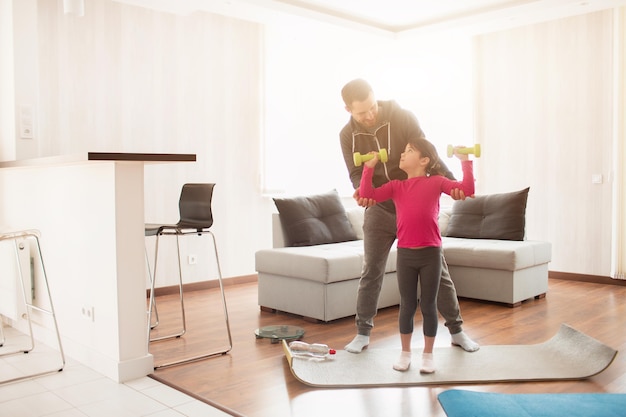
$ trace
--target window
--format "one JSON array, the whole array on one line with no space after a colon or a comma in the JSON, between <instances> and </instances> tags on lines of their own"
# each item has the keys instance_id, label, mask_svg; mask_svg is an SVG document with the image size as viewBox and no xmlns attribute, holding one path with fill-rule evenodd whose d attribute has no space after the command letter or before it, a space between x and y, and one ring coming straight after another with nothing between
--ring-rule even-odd
<instances>
[{"instance_id":1,"label":"window","mask_svg":"<svg viewBox=\"0 0 626 417\"><path fill-rule=\"evenodd\" d=\"M447 144L473 146L472 103L471 98L472 82L469 38L463 42L453 39L423 42L391 39L338 28L314 27L293 23L291 27L267 26L265 34L265 121L263 167L263 192L269 194L307 194L337 189L342 196L352 196L353 190L343 159L339 143L339 132L351 116L345 111L340 92L344 84L354 78L365 78L370 82L378 99L394 99L402 106L414 112L427 136L436 146L442 157L446 158ZM457 177L461 175L460 162L451 159L449 165Z\"/></svg>"}]
</instances>

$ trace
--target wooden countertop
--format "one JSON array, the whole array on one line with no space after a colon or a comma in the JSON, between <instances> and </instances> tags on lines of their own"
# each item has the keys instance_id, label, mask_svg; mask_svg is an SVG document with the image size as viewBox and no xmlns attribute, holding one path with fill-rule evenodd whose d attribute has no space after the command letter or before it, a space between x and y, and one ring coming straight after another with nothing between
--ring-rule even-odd
<instances>
[{"instance_id":1,"label":"wooden countertop","mask_svg":"<svg viewBox=\"0 0 626 417\"><path fill-rule=\"evenodd\" d=\"M196 162L196 154L181 154L159 153L118 153L96 152L88 152L86 153L27 159L21 160L0 162L0 168L25 167L78 163L93 161L140 161L148 163L179 162Z\"/></svg>"}]
</instances>

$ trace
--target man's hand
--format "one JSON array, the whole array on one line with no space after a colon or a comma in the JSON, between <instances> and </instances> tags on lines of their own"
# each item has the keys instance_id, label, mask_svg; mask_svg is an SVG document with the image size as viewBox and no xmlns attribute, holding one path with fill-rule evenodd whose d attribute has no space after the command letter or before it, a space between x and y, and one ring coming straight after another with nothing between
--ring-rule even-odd
<instances>
[{"instance_id":1,"label":"man's hand","mask_svg":"<svg viewBox=\"0 0 626 417\"><path fill-rule=\"evenodd\" d=\"M463 190L456 188L458 189L452 189L450 193L451 198L454 200L465 200L466 198L465 194L464 194ZM474 198L476 196L472 195L471 194L470 198Z\"/></svg>"},{"instance_id":2,"label":"man's hand","mask_svg":"<svg viewBox=\"0 0 626 417\"><path fill-rule=\"evenodd\" d=\"M365 208L373 206L377 203L375 200L360 197L359 192L359 188L357 188L352 196L360 207L365 207Z\"/></svg>"}]
</instances>

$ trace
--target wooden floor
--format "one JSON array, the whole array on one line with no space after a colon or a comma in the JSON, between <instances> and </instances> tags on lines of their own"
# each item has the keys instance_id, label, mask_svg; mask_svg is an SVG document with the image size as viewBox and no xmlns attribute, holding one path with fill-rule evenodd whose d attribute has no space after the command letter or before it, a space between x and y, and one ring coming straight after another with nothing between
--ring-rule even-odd
<instances>
[{"instance_id":1,"label":"wooden floor","mask_svg":"<svg viewBox=\"0 0 626 417\"><path fill-rule=\"evenodd\" d=\"M229 353L192 363L157 369L152 376L218 405L233 415L255 417L276 416L310 417L383 416L446 416L437 400L438 393L452 388L505 393L562 393L603 392L626 393L626 358L622 352L626 349L626 287L555 279L550 279L548 295L543 299L526 301L520 307L510 308L495 304L461 299L465 332L482 345L531 344L543 342L555 335L563 322L620 351L608 370L587 380L577 381L508 383L398 388L334 389L311 388L297 381L290 372L280 344L271 344L268 339L256 339L254 331L263 326L285 324L298 325L306 330L303 341L324 343L341 350L355 334L354 318L350 317L329 323L313 323L290 315L261 312L257 304L257 283L246 283L225 287L234 346ZM181 355L193 355L223 346L226 336L217 290L203 290L185 293L188 328L187 334L177 339L151 343L150 350L158 364ZM400 348L397 326L397 306L379 310L369 348ZM159 325L156 331L166 333L169 327L178 323L175 309L177 298L169 295L158 297ZM436 346L449 346L449 334L441 320ZM416 332L413 344L417 351L422 345L421 332ZM421 317L416 316L416 329L421 327Z\"/></svg>"}]
</instances>

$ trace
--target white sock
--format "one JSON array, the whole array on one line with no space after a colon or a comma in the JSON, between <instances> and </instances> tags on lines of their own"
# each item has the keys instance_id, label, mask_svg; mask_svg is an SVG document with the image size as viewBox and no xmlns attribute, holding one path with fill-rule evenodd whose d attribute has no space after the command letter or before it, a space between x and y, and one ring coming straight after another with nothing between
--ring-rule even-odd
<instances>
[{"instance_id":1,"label":"white sock","mask_svg":"<svg viewBox=\"0 0 626 417\"><path fill-rule=\"evenodd\" d=\"M345 350L351 353L359 353L369 345L369 336L357 334L353 340L349 344L344 347Z\"/></svg>"},{"instance_id":2,"label":"white sock","mask_svg":"<svg viewBox=\"0 0 626 417\"><path fill-rule=\"evenodd\" d=\"M411 362L411 352L402 351L400 356L397 362L393 365L393 369L399 371L406 371L409 369Z\"/></svg>"},{"instance_id":3,"label":"white sock","mask_svg":"<svg viewBox=\"0 0 626 417\"><path fill-rule=\"evenodd\" d=\"M430 374L435 372L435 367L433 354L431 353L423 353L422 356L422 362L420 370L420 373L423 373Z\"/></svg>"},{"instance_id":4,"label":"white sock","mask_svg":"<svg viewBox=\"0 0 626 417\"><path fill-rule=\"evenodd\" d=\"M480 346L475 342L468 337L462 330L461 332L451 335L452 340L452 344L459 346L463 349L468 352L473 352L479 350Z\"/></svg>"}]
</instances>

